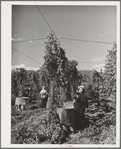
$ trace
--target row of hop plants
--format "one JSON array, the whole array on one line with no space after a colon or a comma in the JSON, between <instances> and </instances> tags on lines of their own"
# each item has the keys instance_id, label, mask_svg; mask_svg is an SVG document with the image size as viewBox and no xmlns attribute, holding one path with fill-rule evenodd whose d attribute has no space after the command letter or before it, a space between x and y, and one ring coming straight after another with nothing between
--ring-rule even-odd
<instances>
[{"instance_id":1,"label":"row of hop plants","mask_svg":"<svg viewBox=\"0 0 121 149\"><path fill-rule=\"evenodd\" d=\"M46 137L45 139L44 136L40 134L32 132L34 131L32 130L30 130L26 127L28 126L21 125L15 133L14 131L14 137L15 137L12 141L12 143L17 144L39 144L44 141L45 141Z\"/></svg>"},{"instance_id":2,"label":"row of hop plants","mask_svg":"<svg viewBox=\"0 0 121 149\"><path fill-rule=\"evenodd\" d=\"M26 125L21 125L16 132L16 136L13 143L16 144L40 144L45 141L49 141L52 144L61 144L66 141L67 137L67 133L66 131L62 129L62 125L60 123L59 117L56 112L56 110L52 110L54 111L49 111L48 118L48 120L45 120L44 124L40 124L43 125L43 129L38 132L32 132L35 130L29 130Z\"/></svg>"},{"instance_id":3,"label":"row of hop plants","mask_svg":"<svg viewBox=\"0 0 121 149\"><path fill-rule=\"evenodd\" d=\"M49 111L48 115L48 119L44 125L44 130L41 134L42 136L43 134L45 138L46 136L46 140L53 144L61 144L66 141L67 136L67 132L64 130L63 129L61 123L60 125L60 120L58 115L56 111L56 107L54 105L53 110Z\"/></svg>"},{"instance_id":4,"label":"row of hop plants","mask_svg":"<svg viewBox=\"0 0 121 149\"><path fill-rule=\"evenodd\" d=\"M103 130L107 129L107 130L111 127L109 126L114 126L115 128L116 122L116 112L113 110L112 112L103 114L103 117L97 118L96 117L92 119L94 120L90 121L90 123L88 127L84 129L80 135L80 138L86 137L87 138L94 139L96 141L97 139L97 143L99 143L101 134L102 134Z\"/></svg>"},{"instance_id":5,"label":"row of hop plants","mask_svg":"<svg viewBox=\"0 0 121 149\"><path fill-rule=\"evenodd\" d=\"M117 44L114 43L114 44L111 50L108 50L107 60L106 61L104 75L104 84L106 88L107 95L110 96L111 94L115 96L115 100L116 98L116 83L117 71L116 73L117 69Z\"/></svg>"}]
</instances>

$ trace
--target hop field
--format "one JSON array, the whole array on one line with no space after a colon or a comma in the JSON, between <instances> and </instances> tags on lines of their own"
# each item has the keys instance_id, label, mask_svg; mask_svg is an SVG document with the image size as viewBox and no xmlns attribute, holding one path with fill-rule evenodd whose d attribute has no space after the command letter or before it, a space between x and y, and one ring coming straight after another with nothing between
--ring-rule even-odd
<instances>
[{"instance_id":1,"label":"hop field","mask_svg":"<svg viewBox=\"0 0 121 149\"><path fill-rule=\"evenodd\" d=\"M63 128L59 121L59 118L56 112L57 111L50 112L50 113L45 109L40 108L38 107L34 109L27 109L23 111L17 111L14 106L12 107L11 126L11 143L14 144L42 144L42 143L46 144L50 143L51 144L81 144L115 144L116 142L116 114L115 109L111 109L112 103L113 102L107 102L105 107L104 109L104 105L103 100L99 110L97 100L92 100L93 102L90 101L88 110L86 111L85 116L85 120L83 124L84 126L83 130L81 132L77 132L73 134L70 134L68 130Z\"/></svg>"}]
</instances>

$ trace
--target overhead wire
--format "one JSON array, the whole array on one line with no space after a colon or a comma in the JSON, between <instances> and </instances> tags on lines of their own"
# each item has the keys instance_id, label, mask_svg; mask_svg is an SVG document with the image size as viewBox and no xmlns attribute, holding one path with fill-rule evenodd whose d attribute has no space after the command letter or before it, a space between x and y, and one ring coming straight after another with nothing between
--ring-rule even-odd
<instances>
[{"instance_id":1,"label":"overhead wire","mask_svg":"<svg viewBox=\"0 0 121 149\"><path fill-rule=\"evenodd\" d=\"M44 40L48 38L39 38L37 39L27 40L19 41L21 40L17 41L12 41L12 43L16 43L27 42L31 42L39 40Z\"/></svg>"},{"instance_id":2,"label":"overhead wire","mask_svg":"<svg viewBox=\"0 0 121 149\"><path fill-rule=\"evenodd\" d=\"M94 41L88 40L74 39L73 38L61 37L61 39L70 40L75 41L88 42L93 43L106 44L111 44L113 43L107 42ZM44 17L43 13L42 13L37 5L35 5L38 10L45 21L50 29L52 29L49 23L45 17ZM39 40L48 39L46 38L42 38L38 39L27 40L21 41L13 41L13 43L27 42L29 42Z\"/></svg>"},{"instance_id":3,"label":"overhead wire","mask_svg":"<svg viewBox=\"0 0 121 149\"><path fill-rule=\"evenodd\" d=\"M21 52L16 49L12 47L12 49L18 52L26 57L39 64L40 64L38 61L34 60L30 57Z\"/></svg>"},{"instance_id":4,"label":"overhead wire","mask_svg":"<svg viewBox=\"0 0 121 149\"><path fill-rule=\"evenodd\" d=\"M98 65L102 63L106 58L105 58L96 65ZM98 67L95 67L96 70L99 66L96 66Z\"/></svg>"},{"instance_id":5,"label":"overhead wire","mask_svg":"<svg viewBox=\"0 0 121 149\"><path fill-rule=\"evenodd\" d=\"M98 65L103 62L106 58L105 58L101 60L98 64Z\"/></svg>"},{"instance_id":6,"label":"overhead wire","mask_svg":"<svg viewBox=\"0 0 121 149\"><path fill-rule=\"evenodd\" d=\"M52 29L50 25L40 10L36 4L36 7L45 21L50 29Z\"/></svg>"},{"instance_id":7,"label":"overhead wire","mask_svg":"<svg viewBox=\"0 0 121 149\"><path fill-rule=\"evenodd\" d=\"M60 39L71 40L75 41L88 42L93 43L106 44L110 44L111 45L113 43L105 42L94 41L88 40L83 40L77 39L67 38L63 38L63 37ZM38 40L44 40L48 38L39 38L37 39L33 39L20 41L12 41L12 43L16 43L27 42L32 42Z\"/></svg>"},{"instance_id":8,"label":"overhead wire","mask_svg":"<svg viewBox=\"0 0 121 149\"><path fill-rule=\"evenodd\" d=\"M40 38L38 39L33 39L21 41L12 41L12 43L16 43L29 42L33 42L34 41L48 39L46 38ZM36 7L45 21L49 27L51 29L52 29L50 25L42 13L38 7L37 5Z\"/></svg>"},{"instance_id":9,"label":"overhead wire","mask_svg":"<svg viewBox=\"0 0 121 149\"><path fill-rule=\"evenodd\" d=\"M89 42L95 43L106 44L111 44L113 43L105 42L101 42L97 41L85 40L75 39L63 37L61 39L71 40L76 41ZM49 23L44 16L40 10L36 4L36 6L37 8L43 18L46 22L50 29L52 29Z\"/></svg>"},{"instance_id":10,"label":"overhead wire","mask_svg":"<svg viewBox=\"0 0 121 149\"><path fill-rule=\"evenodd\" d=\"M95 41L87 40L83 40L79 39L67 38L63 37L60 39L70 40L75 41L88 42L93 43L106 44L111 44L113 43L105 42ZM17 43L28 42L32 42L38 40L43 40L48 38L40 38L38 39L27 40L21 41L14 41L11 43ZM49 23L44 16L40 10L38 6L36 6L36 7L45 21L50 29L52 29ZM39 64L40 64L40 63L34 60L26 55L19 51L14 48L13 49L18 52L27 57L33 61ZM78 62L81 63L96 63L94 62ZM99 65L104 59L98 64Z\"/></svg>"},{"instance_id":11,"label":"overhead wire","mask_svg":"<svg viewBox=\"0 0 121 149\"><path fill-rule=\"evenodd\" d=\"M62 38L60 39L71 40L75 41L88 42L93 43L106 44L110 44L111 45L113 43L105 42L94 41L88 40L82 40L78 39L66 38ZM12 41L12 43L16 43L27 42L32 42L38 40L44 40L48 38L39 38L38 39L34 39L30 40L32 39L29 40L17 41Z\"/></svg>"},{"instance_id":12,"label":"overhead wire","mask_svg":"<svg viewBox=\"0 0 121 149\"><path fill-rule=\"evenodd\" d=\"M75 41L88 42L94 43L107 44L111 44L113 43L105 42L95 41L87 40L75 39L62 37L61 39L71 40Z\"/></svg>"},{"instance_id":13,"label":"overhead wire","mask_svg":"<svg viewBox=\"0 0 121 149\"><path fill-rule=\"evenodd\" d=\"M37 61L26 55L14 48L11 48L14 50L18 52L26 57L39 64L39 65L41 64ZM104 60L105 58L104 59L97 64L97 65L101 64ZM81 65L82 68L83 66L86 67L88 65L84 66L86 65ZM81 62L84 63L90 63L88 62ZM99 67L98 65L96 68L95 66L95 69ZM79 64L78 66L80 67Z\"/></svg>"}]
</instances>

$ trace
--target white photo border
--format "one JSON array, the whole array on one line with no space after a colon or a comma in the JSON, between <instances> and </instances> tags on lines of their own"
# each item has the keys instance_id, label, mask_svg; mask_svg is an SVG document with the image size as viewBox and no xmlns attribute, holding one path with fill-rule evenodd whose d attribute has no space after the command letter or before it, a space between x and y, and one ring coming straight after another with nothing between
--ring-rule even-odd
<instances>
[{"instance_id":1,"label":"white photo border","mask_svg":"<svg viewBox=\"0 0 121 149\"><path fill-rule=\"evenodd\" d=\"M67 1L1 1L1 147L8 148L35 148L60 148L64 147L64 146L56 144L52 145L53 144L46 145L48 144L36 144L38 145L32 144L11 144L11 58L12 60L11 53L11 47L12 29L11 25L12 19L12 5L64 5L68 6L69 5L74 6L78 5L79 6L83 5L84 6L116 6L117 10L117 81L117 94L116 113L117 113L116 118L116 134L117 136L116 141L116 145L108 145L110 144L105 145L101 144L97 145L87 145L81 144L83 145L77 144L79 145L74 144L70 144L65 147L67 147L71 146L77 148L75 147L84 148L111 148L120 147L120 2L118 1Z\"/></svg>"}]
</instances>

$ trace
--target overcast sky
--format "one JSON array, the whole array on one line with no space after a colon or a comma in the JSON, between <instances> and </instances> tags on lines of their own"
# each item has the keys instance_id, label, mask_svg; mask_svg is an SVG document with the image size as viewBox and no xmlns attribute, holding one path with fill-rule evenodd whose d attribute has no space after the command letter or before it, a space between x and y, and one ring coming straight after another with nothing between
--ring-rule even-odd
<instances>
[{"instance_id":1,"label":"overcast sky","mask_svg":"<svg viewBox=\"0 0 121 149\"><path fill-rule=\"evenodd\" d=\"M49 23L53 29L57 36L64 38L70 38L84 40L93 41L106 42L111 43L116 41L116 6L38 6L41 12ZM35 6L22 5L12 6L12 37L13 41L20 40L29 40L41 38L46 38L48 33L50 30L47 24ZM96 68L98 70L104 66L104 59L107 54L107 50L111 50L112 46L111 44L103 44L86 42L76 41L61 39L60 42L61 47L63 47L69 60L73 59L78 61L79 65L79 69L88 70ZM20 53L12 49L12 66L20 65L24 67L33 68L37 68L41 66L44 60L43 59L45 48L44 44L45 40L39 40L31 42L13 43L12 46L13 48L21 52ZM25 56L26 55L32 59L30 59ZM39 62L40 64L36 63L35 61Z\"/></svg>"}]
</instances>

